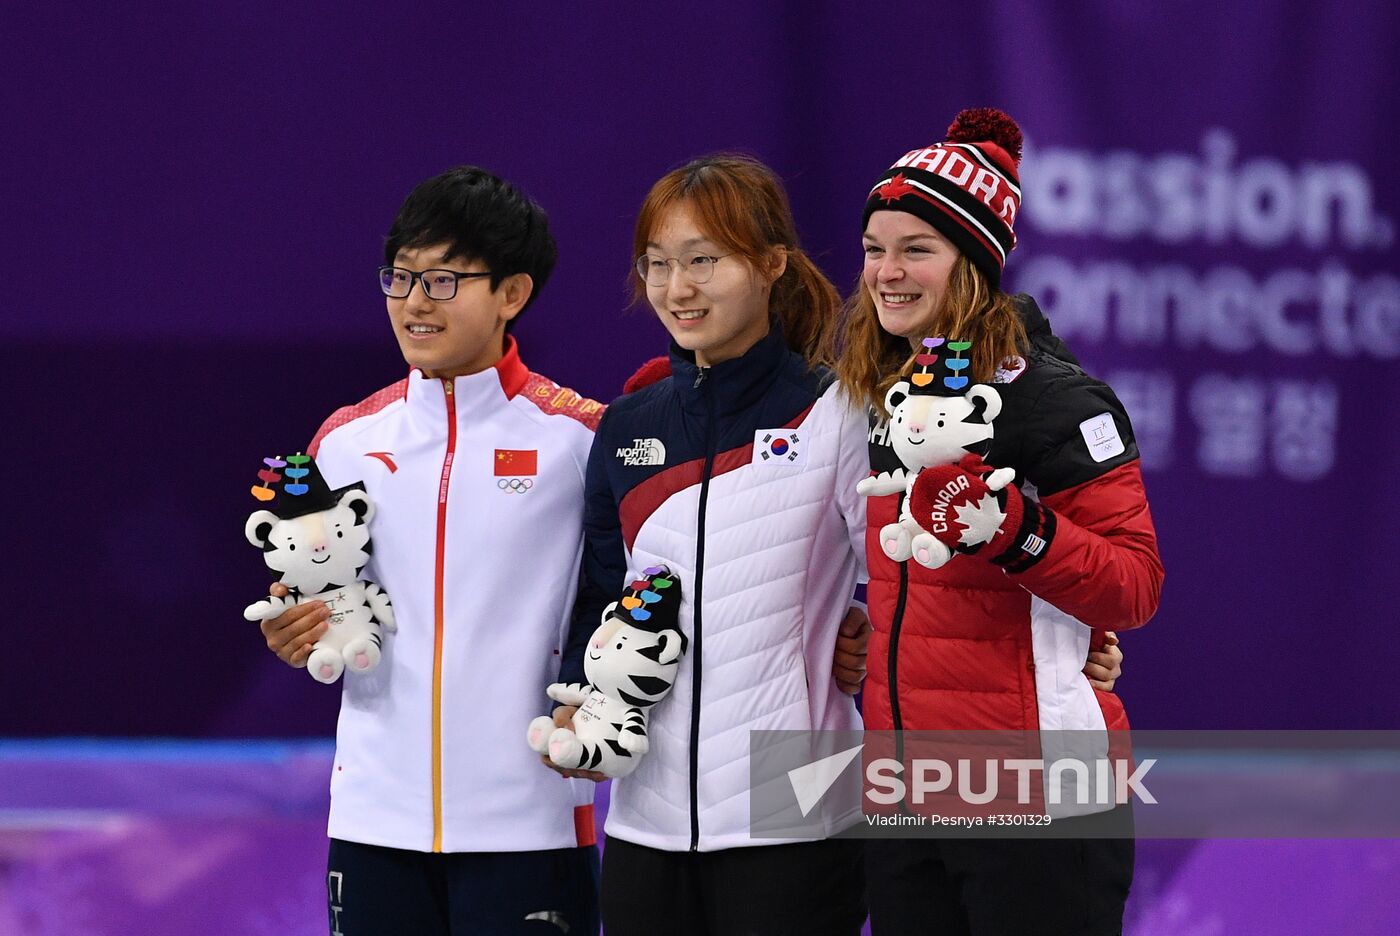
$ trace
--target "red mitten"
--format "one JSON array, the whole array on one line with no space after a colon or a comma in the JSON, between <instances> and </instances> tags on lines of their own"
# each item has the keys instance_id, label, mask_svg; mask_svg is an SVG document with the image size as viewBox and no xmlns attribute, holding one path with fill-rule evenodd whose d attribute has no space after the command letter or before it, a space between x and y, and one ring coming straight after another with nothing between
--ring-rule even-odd
<instances>
[{"instance_id":1,"label":"red mitten","mask_svg":"<svg viewBox=\"0 0 1400 936\"><path fill-rule=\"evenodd\" d=\"M1054 514L1035 501L1027 499L1010 480L1009 471L997 473L976 455L967 455L956 464L924 468L917 477L910 494L909 512L917 523L953 551L981 557L1005 567L1008 572L1018 572L1030 567L1044 555L1054 534ZM988 479L1000 488L989 486Z\"/></svg>"}]
</instances>

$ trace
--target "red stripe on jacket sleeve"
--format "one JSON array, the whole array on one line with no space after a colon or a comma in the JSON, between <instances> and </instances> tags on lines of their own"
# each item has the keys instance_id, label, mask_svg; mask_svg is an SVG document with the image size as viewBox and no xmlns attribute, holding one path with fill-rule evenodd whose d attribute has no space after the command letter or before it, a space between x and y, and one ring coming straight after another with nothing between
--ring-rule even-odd
<instances>
[{"instance_id":1,"label":"red stripe on jacket sleeve","mask_svg":"<svg viewBox=\"0 0 1400 936\"><path fill-rule=\"evenodd\" d=\"M1157 610L1164 573L1138 460L1115 468L1095 479L1043 498L1043 504L1055 512L1057 521L1054 538L1044 559L1022 572L1012 578L1040 598L1094 628L1126 630L1144 625Z\"/></svg>"},{"instance_id":2,"label":"red stripe on jacket sleeve","mask_svg":"<svg viewBox=\"0 0 1400 936\"><path fill-rule=\"evenodd\" d=\"M631 550L641 526L661 504L678 492L701 482L704 464L704 459L692 459L659 472L635 487L622 498L618 510L623 538L627 549Z\"/></svg>"},{"instance_id":3,"label":"red stripe on jacket sleeve","mask_svg":"<svg viewBox=\"0 0 1400 936\"><path fill-rule=\"evenodd\" d=\"M631 550L641 526L665 501L678 492L703 482L704 458L697 458L665 469L637 485L623 497L619 507L620 522L627 549ZM711 471L711 479L748 465L753 459L754 443L750 442L716 454ZM800 426L814 407L813 402L781 428L796 429Z\"/></svg>"}]
</instances>

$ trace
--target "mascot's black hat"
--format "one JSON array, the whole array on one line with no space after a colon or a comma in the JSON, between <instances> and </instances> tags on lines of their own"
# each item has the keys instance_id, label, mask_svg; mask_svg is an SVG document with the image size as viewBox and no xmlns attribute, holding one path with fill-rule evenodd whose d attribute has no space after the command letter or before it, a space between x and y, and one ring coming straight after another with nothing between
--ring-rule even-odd
<instances>
[{"instance_id":1,"label":"mascot's black hat","mask_svg":"<svg viewBox=\"0 0 1400 936\"><path fill-rule=\"evenodd\" d=\"M666 566L652 566L643 571L644 578L629 583L627 591L614 607L612 614L624 623L649 632L658 633L664 630L679 630L678 617L681 600L680 580Z\"/></svg>"},{"instance_id":2,"label":"mascot's black hat","mask_svg":"<svg viewBox=\"0 0 1400 936\"><path fill-rule=\"evenodd\" d=\"M948 396L962 396L972 381L967 372L971 363L967 353L971 347L971 341L954 341L939 337L925 337L922 341L920 350L915 356L913 373L909 377L911 395Z\"/></svg>"},{"instance_id":3,"label":"mascot's black hat","mask_svg":"<svg viewBox=\"0 0 1400 936\"><path fill-rule=\"evenodd\" d=\"M262 484L253 486L252 493L255 498L265 503L276 498L276 504L269 509L281 520L288 520L330 509L336 505L345 491L357 488L363 489L363 483L356 483L334 491L329 488L312 457L301 452L284 458L279 456L262 459L265 467L257 473Z\"/></svg>"}]
</instances>

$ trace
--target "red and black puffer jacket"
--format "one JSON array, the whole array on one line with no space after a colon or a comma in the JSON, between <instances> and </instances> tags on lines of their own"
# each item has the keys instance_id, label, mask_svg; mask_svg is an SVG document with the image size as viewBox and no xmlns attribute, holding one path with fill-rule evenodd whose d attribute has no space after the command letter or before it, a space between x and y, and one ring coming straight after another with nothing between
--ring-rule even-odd
<instances>
[{"instance_id":1,"label":"red and black puffer jacket","mask_svg":"<svg viewBox=\"0 0 1400 936\"><path fill-rule=\"evenodd\" d=\"M976 556L956 556L939 570L890 560L880 548L879 529L898 518L901 494L870 498L868 505L869 608L873 627L863 713L867 729L1127 729L1126 715L1116 694L1095 691L1081 671L1091 646L1097 648L1103 631L1140 627L1156 612L1163 575L1131 424L1113 390L1084 372L1028 296L1018 300L1031 342L1022 367L999 371L997 386L1003 400L987 464L1016 469L1016 483L1048 509L1052 534L1040 554L1003 567ZM871 467L876 473L902 467L889 444L886 422L871 416Z\"/></svg>"}]
</instances>

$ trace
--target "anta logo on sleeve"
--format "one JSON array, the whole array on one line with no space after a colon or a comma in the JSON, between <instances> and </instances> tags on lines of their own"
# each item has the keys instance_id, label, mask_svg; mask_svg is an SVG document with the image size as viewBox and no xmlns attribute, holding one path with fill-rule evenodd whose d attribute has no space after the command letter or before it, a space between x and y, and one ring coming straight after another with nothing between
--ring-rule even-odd
<instances>
[{"instance_id":1,"label":"anta logo on sleeve","mask_svg":"<svg viewBox=\"0 0 1400 936\"><path fill-rule=\"evenodd\" d=\"M393 458L393 452L378 451L364 453L364 457L375 458L384 464L388 469L391 474L396 472L398 467Z\"/></svg>"},{"instance_id":2,"label":"anta logo on sleeve","mask_svg":"<svg viewBox=\"0 0 1400 936\"><path fill-rule=\"evenodd\" d=\"M664 445L659 439L651 438L636 438L631 447L619 447L616 452L616 456L622 459L625 466L657 466L665 464L666 452Z\"/></svg>"}]
</instances>

